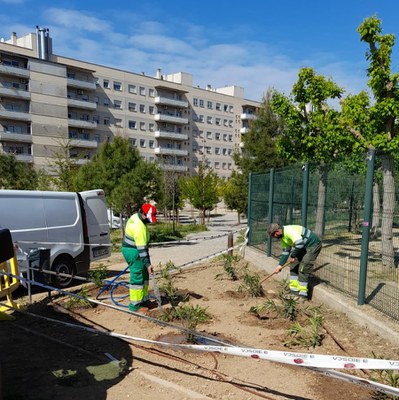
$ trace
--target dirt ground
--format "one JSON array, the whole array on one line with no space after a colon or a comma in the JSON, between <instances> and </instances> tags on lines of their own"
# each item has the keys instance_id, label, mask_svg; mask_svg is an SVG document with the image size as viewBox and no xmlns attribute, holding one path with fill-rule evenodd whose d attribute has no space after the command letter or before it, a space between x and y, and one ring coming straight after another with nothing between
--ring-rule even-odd
<instances>
[{"instance_id":1,"label":"dirt ground","mask_svg":"<svg viewBox=\"0 0 399 400\"><path fill-rule=\"evenodd\" d=\"M370 391L360 386L325 376L306 368L235 356L189 351L113 337L112 333L171 343L184 343L185 332L128 313L124 308L117 309L100 305L93 308L78 308L72 311L65 309L69 298L54 296L35 303L25 309L31 314L14 313L15 320L4 320L0 322L2 385L3 400L92 399L100 400L147 399L224 399L238 400L245 399L280 399L301 400L372 399ZM220 340L237 345L265 349L372 358L374 354L391 359L399 359L399 350L383 339L354 324L343 315L321 307L324 318L322 346L308 349L299 347L289 349L282 344L288 339L287 330L292 323L274 313L250 313L249 308L265 302L266 297L250 297L246 291L238 291L244 280L233 281L225 271L223 259L192 267L173 276L174 282L181 292L189 295L189 304L206 308L213 320L197 327L198 332L216 337ZM282 290L279 282L269 279L262 284L268 298ZM235 266L239 272L247 264L250 271L264 278L265 274L241 259ZM113 305L108 291L101 296L107 304ZM296 305L301 309L318 305L310 302ZM58 320L72 325L54 323L37 315ZM373 378L360 370L356 375L368 379ZM117 292L121 295L126 294L128 289L121 286ZM153 310L150 316L157 318L161 310ZM92 288L90 292L94 299L99 289ZM109 263L122 261L116 255ZM117 298L119 303L126 304L126 300ZM167 309L170 305L164 304L162 308ZM96 328L92 332L86 328Z\"/></svg>"}]
</instances>

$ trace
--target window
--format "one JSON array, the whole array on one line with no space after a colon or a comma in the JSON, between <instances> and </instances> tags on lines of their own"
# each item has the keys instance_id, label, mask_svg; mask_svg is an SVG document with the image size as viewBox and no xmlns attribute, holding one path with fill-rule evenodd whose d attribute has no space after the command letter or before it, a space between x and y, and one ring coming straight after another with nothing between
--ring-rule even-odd
<instances>
[{"instance_id":1,"label":"window","mask_svg":"<svg viewBox=\"0 0 399 400\"><path fill-rule=\"evenodd\" d=\"M136 121L129 120L128 125L129 129L136 129Z\"/></svg>"},{"instance_id":2,"label":"window","mask_svg":"<svg viewBox=\"0 0 399 400\"><path fill-rule=\"evenodd\" d=\"M128 87L128 92L133 94L137 94L137 89L136 85L129 84Z\"/></svg>"},{"instance_id":3,"label":"window","mask_svg":"<svg viewBox=\"0 0 399 400\"><path fill-rule=\"evenodd\" d=\"M227 149L225 148L222 149L222 154L225 155L227 155Z\"/></svg>"},{"instance_id":4,"label":"window","mask_svg":"<svg viewBox=\"0 0 399 400\"><path fill-rule=\"evenodd\" d=\"M226 164L224 161L222 164L222 169L225 170L226 168Z\"/></svg>"},{"instance_id":5,"label":"window","mask_svg":"<svg viewBox=\"0 0 399 400\"><path fill-rule=\"evenodd\" d=\"M213 104L212 101L207 101L207 107L208 109L212 109L213 108Z\"/></svg>"},{"instance_id":6,"label":"window","mask_svg":"<svg viewBox=\"0 0 399 400\"><path fill-rule=\"evenodd\" d=\"M231 142L233 141L233 135L229 134L231 135L228 135L228 141Z\"/></svg>"},{"instance_id":7,"label":"window","mask_svg":"<svg viewBox=\"0 0 399 400\"><path fill-rule=\"evenodd\" d=\"M139 108L140 112L141 113L145 113L145 105L144 104L140 104Z\"/></svg>"},{"instance_id":8,"label":"window","mask_svg":"<svg viewBox=\"0 0 399 400\"><path fill-rule=\"evenodd\" d=\"M103 122L104 125L109 125L110 123L110 118L108 117L104 117Z\"/></svg>"},{"instance_id":9,"label":"window","mask_svg":"<svg viewBox=\"0 0 399 400\"><path fill-rule=\"evenodd\" d=\"M103 87L107 89L111 88L110 87L110 83L109 80L105 79L103 81Z\"/></svg>"},{"instance_id":10,"label":"window","mask_svg":"<svg viewBox=\"0 0 399 400\"><path fill-rule=\"evenodd\" d=\"M228 125L228 120L226 119L223 120L223 124L226 128Z\"/></svg>"},{"instance_id":11,"label":"window","mask_svg":"<svg viewBox=\"0 0 399 400\"><path fill-rule=\"evenodd\" d=\"M154 148L154 140L150 140L149 143L149 148Z\"/></svg>"},{"instance_id":12,"label":"window","mask_svg":"<svg viewBox=\"0 0 399 400\"><path fill-rule=\"evenodd\" d=\"M117 128L118 127L122 128L123 127L122 124L122 119L116 119L114 120L114 124Z\"/></svg>"},{"instance_id":13,"label":"window","mask_svg":"<svg viewBox=\"0 0 399 400\"><path fill-rule=\"evenodd\" d=\"M155 90L150 88L149 91L149 97L155 97Z\"/></svg>"},{"instance_id":14,"label":"window","mask_svg":"<svg viewBox=\"0 0 399 400\"><path fill-rule=\"evenodd\" d=\"M215 138L216 140L220 140L221 134L219 133L215 133Z\"/></svg>"},{"instance_id":15,"label":"window","mask_svg":"<svg viewBox=\"0 0 399 400\"><path fill-rule=\"evenodd\" d=\"M122 91L122 83L120 82L115 82L114 80L113 86L114 90L118 91Z\"/></svg>"},{"instance_id":16,"label":"window","mask_svg":"<svg viewBox=\"0 0 399 400\"><path fill-rule=\"evenodd\" d=\"M114 108L117 109L122 109L122 101L118 100L114 100Z\"/></svg>"},{"instance_id":17,"label":"window","mask_svg":"<svg viewBox=\"0 0 399 400\"><path fill-rule=\"evenodd\" d=\"M202 123L204 122L204 115L199 115L198 121Z\"/></svg>"},{"instance_id":18,"label":"window","mask_svg":"<svg viewBox=\"0 0 399 400\"><path fill-rule=\"evenodd\" d=\"M194 106L198 106L198 99L197 98L193 98L193 104Z\"/></svg>"},{"instance_id":19,"label":"window","mask_svg":"<svg viewBox=\"0 0 399 400\"><path fill-rule=\"evenodd\" d=\"M199 100L199 105L200 107L204 107L204 100L199 99L201 100Z\"/></svg>"},{"instance_id":20,"label":"window","mask_svg":"<svg viewBox=\"0 0 399 400\"><path fill-rule=\"evenodd\" d=\"M213 120L211 116L208 116L207 118L207 122L208 124L212 124L212 120Z\"/></svg>"},{"instance_id":21,"label":"window","mask_svg":"<svg viewBox=\"0 0 399 400\"><path fill-rule=\"evenodd\" d=\"M219 162L215 162L214 166L216 170L217 169L220 169L220 163Z\"/></svg>"},{"instance_id":22,"label":"window","mask_svg":"<svg viewBox=\"0 0 399 400\"><path fill-rule=\"evenodd\" d=\"M136 138L130 138L129 141L131 145L131 146L136 147Z\"/></svg>"},{"instance_id":23,"label":"window","mask_svg":"<svg viewBox=\"0 0 399 400\"><path fill-rule=\"evenodd\" d=\"M153 106L149 106L149 114L154 115L155 113L155 107Z\"/></svg>"},{"instance_id":24,"label":"window","mask_svg":"<svg viewBox=\"0 0 399 400\"><path fill-rule=\"evenodd\" d=\"M229 120L229 127L231 127L232 129L233 125L233 120Z\"/></svg>"},{"instance_id":25,"label":"window","mask_svg":"<svg viewBox=\"0 0 399 400\"><path fill-rule=\"evenodd\" d=\"M146 123L144 122L140 122L140 130L146 130Z\"/></svg>"},{"instance_id":26,"label":"window","mask_svg":"<svg viewBox=\"0 0 399 400\"><path fill-rule=\"evenodd\" d=\"M215 153L216 155L220 155L221 151L220 153L220 148L218 147L215 148Z\"/></svg>"},{"instance_id":27,"label":"window","mask_svg":"<svg viewBox=\"0 0 399 400\"><path fill-rule=\"evenodd\" d=\"M227 112L228 111L228 107L229 107L226 103L224 106L224 111Z\"/></svg>"},{"instance_id":28,"label":"window","mask_svg":"<svg viewBox=\"0 0 399 400\"><path fill-rule=\"evenodd\" d=\"M228 136L225 132L223 135L223 140L226 141L227 141L227 136Z\"/></svg>"},{"instance_id":29,"label":"window","mask_svg":"<svg viewBox=\"0 0 399 400\"><path fill-rule=\"evenodd\" d=\"M229 112L232 113L234 112L234 108L231 104L229 107Z\"/></svg>"},{"instance_id":30,"label":"window","mask_svg":"<svg viewBox=\"0 0 399 400\"><path fill-rule=\"evenodd\" d=\"M228 163L228 170L231 170L232 168L232 164L230 163Z\"/></svg>"},{"instance_id":31,"label":"window","mask_svg":"<svg viewBox=\"0 0 399 400\"><path fill-rule=\"evenodd\" d=\"M220 103L216 103L216 107L215 107L217 111L221 111L221 104Z\"/></svg>"},{"instance_id":32,"label":"window","mask_svg":"<svg viewBox=\"0 0 399 400\"><path fill-rule=\"evenodd\" d=\"M212 139L212 135L213 137L212 133L213 132L207 132L207 139Z\"/></svg>"},{"instance_id":33,"label":"window","mask_svg":"<svg viewBox=\"0 0 399 400\"><path fill-rule=\"evenodd\" d=\"M103 105L105 106L109 106L109 98L107 97L106 96L103 100Z\"/></svg>"},{"instance_id":34,"label":"window","mask_svg":"<svg viewBox=\"0 0 399 400\"><path fill-rule=\"evenodd\" d=\"M139 89L139 93L141 96L145 96L146 94L145 88L144 87L140 87Z\"/></svg>"},{"instance_id":35,"label":"window","mask_svg":"<svg viewBox=\"0 0 399 400\"><path fill-rule=\"evenodd\" d=\"M130 102L129 101L128 106L129 111L137 112L135 111L137 111L137 107L136 103L132 103Z\"/></svg>"},{"instance_id":36,"label":"window","mask_svg":"<svg viewBox=\"0 0 399 400\"><path fill-rule=\"evenodd\" d=\"M144 139L140 139L140 146L141 148L145 148L146 147L145 140Z\"/></svg>"},{"instance_id":37,"label":"window","mask_svg":"<svg viewBox=\"0 0 399 400\"><path fill-rule=\"evenodd\" d=\"M150 132L154 132L155 130L155 124L153 123L149 123L149 130Z\"/></svg>"},{"instance_id":38,"label":"window","mask_svg":"<svg viewBox=\"0 0 399 400\"><path fill-rule=\"evenodd\" d=\"M93 100L97 105L99 102L99 97L98 96L94 96L93 99Z\"/></svg>"}]
</instances>

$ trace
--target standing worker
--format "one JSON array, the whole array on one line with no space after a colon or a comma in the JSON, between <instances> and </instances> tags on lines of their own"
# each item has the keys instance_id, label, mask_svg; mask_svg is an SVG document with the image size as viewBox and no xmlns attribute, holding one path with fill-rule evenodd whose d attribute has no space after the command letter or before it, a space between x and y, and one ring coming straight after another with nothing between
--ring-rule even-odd
<instances>
[{"instance_id":1,"label":"standing worker","mask_svg":"<svg viewBox=\"0 0 399 400\"><path fill-rule=\"evenodd\" d=\"M303 299L308 299L308 286L309 278L313 270L315 261L319 254L322 248L322 242L318 235L317 235L309 229L299 225L289 225L281 226L277 223L273 223L268 226L267 233L274 238L281 239L282 253L279 261L279 265L275 268L274 273L279 273L287 262L290 263L290 277L289 286L291 293L299 296Z\"/></svg>"},{"instance_id":2,"label":"standing worker","mask_svg":"<svg viewBox=\"0 0 399 400\"><path fill-rule=\"evenodd\" d=\"M132 215L127 222L122 247L122 253L130 269L130 278L129 293L130 297L129 310L135 312L143 313L144 314L148 312L150 304L148 298L149 277L153 272L153 268L151 264L148 247L150 238L149 231L147 225L149 223L156 223L156 207L150 204L146 203L141 206L140 211Z\"/></svg>"}]
</instances>

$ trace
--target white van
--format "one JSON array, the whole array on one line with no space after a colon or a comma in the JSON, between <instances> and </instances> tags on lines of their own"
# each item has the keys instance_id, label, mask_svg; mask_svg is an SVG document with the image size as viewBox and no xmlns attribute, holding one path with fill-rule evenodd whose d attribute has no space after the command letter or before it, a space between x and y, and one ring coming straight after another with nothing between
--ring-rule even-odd
<instances>
[{"instance_id":1,"label":"white van","mask_svg":"<svg viewBox=\"0 0 399 400\"><path fill-rule=\"evenodd\" d=\"M109 257L111 253L110 236L105 195L102 189L80 192L31 191L19 190L0 190L0 228L6 228L10 230L13 241L23 252L18 255L18 261L21 272L26 272L28 265L27 255L32 248L43 248L50 249L50 267L51 271L72 275L84 276L88 272L91 261ZM72 278L55 275L50 275L52 284L58 287L66 287L71 283Z\"/></svg>"}]
</instances>

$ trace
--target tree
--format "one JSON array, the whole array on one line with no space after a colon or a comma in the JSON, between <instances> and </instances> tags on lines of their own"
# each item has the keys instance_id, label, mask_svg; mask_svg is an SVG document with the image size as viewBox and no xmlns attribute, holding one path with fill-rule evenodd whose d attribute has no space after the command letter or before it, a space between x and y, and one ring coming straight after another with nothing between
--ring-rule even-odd
<instances>
[{"instance_id":1,"label":"tree","mask_svg":"<svg viewBox=\"0 0 399 400\"><path fill-rule=\"evenodd\" d=\"M241 173L233 173L224 188L225 192L223 196L228 208L237 210L239 218L239 215L247 212L248 202L248 184L249 174L253 172L263 172L273 167L277 167L283 164L283 160L277 156L276 142L276 138L280 130L280 122L277 116L271 109L271 92L268 91L263 99L262 106L257 110L256 117L251 123L249 132L242 135L243 151L233 153L234 162Z\"/></svg>"},{"instance_id":2,"label":"tree","mask_svg":"<svg viewBox=\"0 0 399 400\"><path fill-rule=\"evenodd\" d=\"M303 68L299 71L298 80L294 85L290 98L276 91L272 95L272 108L279 116L283 124L283 128L278 136L276 144L279 155L288 161L311 162L316 164L320 175L316 221L315 231L319 234L323 234L324 219L328 165L331 161L344 157L350 150L350 139L339 123L340 112L332 107L331 103L341 97L344 90L331 80L316 74L312 68Z\"/></svg>"},{"instance_id":3,"label":"tree","mask_svg":"<svg viewBox=\"0 0 399 400\"><path fill-rule=\"evenodd\" d=\"M75 191L75 180L79 167L75 159L71 157L70 153L72 148L71 144L71 140L67 139L68 140L62 140L59 144L60 150L53 152L54 161L49 162L49 166L51 171L51 175L49 177L50 180L55 189L63 191Z\"/></svg>"},{"instance_id":4,"label":"tree","mask_svg":"<svg viewBox=\"0 0 399 400\"><path fill-rule=\"evenodd\" d=\"M199 163L198 175L184 178L179 181L182 195L184 198L188 199L193 206L201 211L201 223L205 224L206 211L212 210L217 204L219 200L218 193L219 180L216 173L205 165L204 161Z\"/></svg>"},{"instance_id":5,"label":"tree","mask_svg":"<svg viewBox=\"0 0 399 400\"><path fill-rule=\"evenodd\" d=\"M347 99L343 106L344 116L349 129L359 146L367 148L374 148L382 155L381 159L383 191L383 205L381 227L382 251L382 260L384 265L394 266L393 231L393 220L395 201L394 161L399 145L399 137L397 133L397 117L399 113L399 89L398 84L399 74L391 72L391 62L392 50L395 43L395 37L391 34L382 34L381 20L374 16L365 19L358 29L362 41L368 44L369 47L365 57L370 63L367 73L369 79L368 83L374 98L372 103L369 99L367 93L363 92L357 96L353 96Z\"/></svg>"},{"instance_id":6,"label":"tree","mask_svg":"<svg viewBox=\"0 0 399 400\"><path fill-rule=\"evenodd\" d=\"M278 134L281 129L281 123L277 116L273 111L271 107L271 92L268 91L263 100L262 105L256 114L256 119L251 122L250 131L242 136L243 150L241 154L237 152L233 155L235 163L243 173L244 175L248 176L250 172L262 172L274 167L282 165L283 160L277 156L276 139Z\"/></svg>"},{"instance_id":7,"label":"tree","mask_svg":"<svg viewBox=\"0 0 399 400\"><path fill-rule=\"evenodd\" d=\"M37 182L38 178L37 174L31 165L21 162L16 159L15 155L11 154L0 154L0 188L3 189L30 190L35 190L37 186Z\"/></svg>"},{"instance_id":8,"label":"tree","mask_svg":"<svg viewBox=\"0 0 399 400\"><path fill-rule=\"evenodd\" d=\"M247 213L248 203L248 177L240 172L234 171L231 176L223 186L223 198L225 203L230 210L236 210L238 215L238 223L240 223L240 215L245 213Z\"/></svg>"},{"instance_id":9,"label":"tree","mask_svg":"<svg viewBox=\"0 0 399 400\"><path fill-rule=\"evenodd\" d=\"M115 137L113 141L104 143L92 161L82 166L79 171L76 178L76 186L78 190L84 190L102 188L105 192L108 204L118 212L124 215L129 215L135 210L137 210L144 200L156 200L160 197L159 190L159 172L158 167L154 164L147 164L140 156L138 150L131 145L127 138Z\"/></svg>"}]
</instances>

